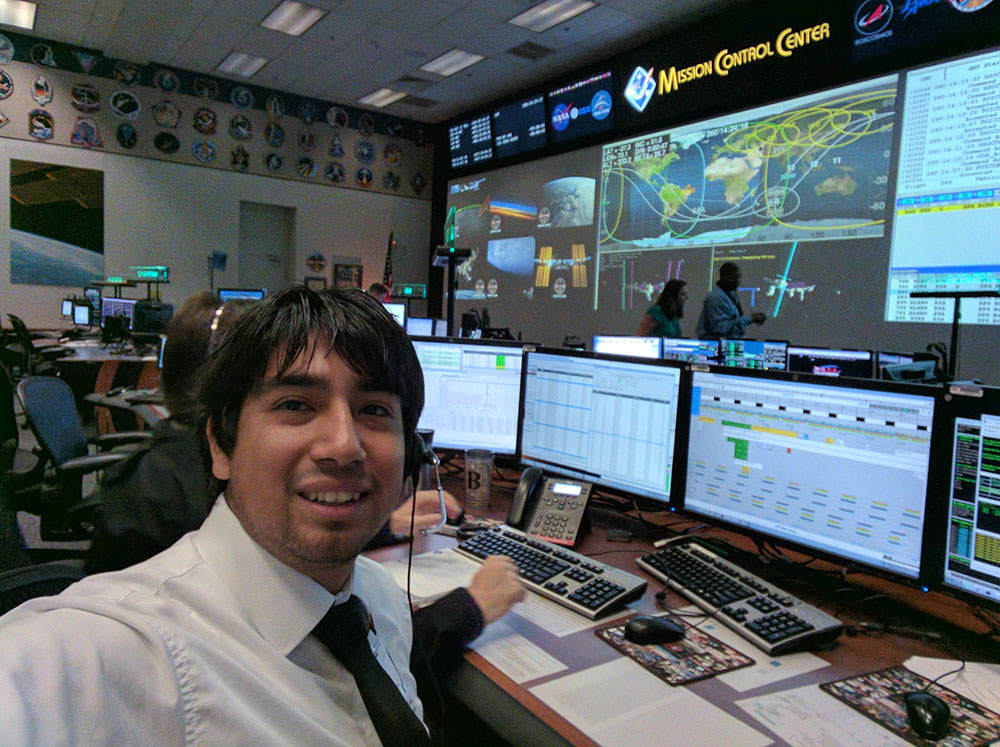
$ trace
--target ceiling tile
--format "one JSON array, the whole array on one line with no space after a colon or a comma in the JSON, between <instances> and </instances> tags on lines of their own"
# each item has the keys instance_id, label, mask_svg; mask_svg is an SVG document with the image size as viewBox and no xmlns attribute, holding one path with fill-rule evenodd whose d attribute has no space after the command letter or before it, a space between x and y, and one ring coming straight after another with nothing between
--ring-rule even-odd
<instances>
[{"instance_id":1,"label":"ceiling tile","mask_svg":"<svg viewBox=\"0 0 1000 747\"><path fill-rule=\"evenodd\" d=\"M82 44L84 35L88 22L88 16L65 8L42 6L37 11L35 33L44 38L74 44Z\"/></svg>"}]
</instances>

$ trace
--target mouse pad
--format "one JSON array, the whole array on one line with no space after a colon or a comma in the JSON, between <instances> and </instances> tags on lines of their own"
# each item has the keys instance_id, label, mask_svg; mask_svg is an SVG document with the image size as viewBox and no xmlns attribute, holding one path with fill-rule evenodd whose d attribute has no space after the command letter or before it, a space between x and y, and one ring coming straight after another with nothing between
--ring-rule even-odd
<instances>
[{"instance_id":1,"label":"mouse pad","mask_svg":"<svg viewBox=\"0 0 1000 747\"><path fill-rule=\"evenodd\" d=\"M682 685L755 664L754 660L682 620L686 630L685 637L677 642L649 645L641 645L625 640L623 623L599 629L595 633L602 639L670 685Z\"/></svg>"},{"instance_id":2,"label":"mouse pad","mask_svg":"<svg viewBox=\"0 0 1000 747\"><path fill-rule=\"evenodd\" d=\"M1000 737L1000 715L982 707L947 688L937 684L928 686L930 680L903 667L898 666L835 682L819 685L822 689L904 739L914 744L953 747L971 747L988 744ZM951 721L944 738L932 743L916 735L910 728L903 697L905 693L923 690L926 686L927 691L947 702L951 710Z\"/></svg>"}]
</instances>

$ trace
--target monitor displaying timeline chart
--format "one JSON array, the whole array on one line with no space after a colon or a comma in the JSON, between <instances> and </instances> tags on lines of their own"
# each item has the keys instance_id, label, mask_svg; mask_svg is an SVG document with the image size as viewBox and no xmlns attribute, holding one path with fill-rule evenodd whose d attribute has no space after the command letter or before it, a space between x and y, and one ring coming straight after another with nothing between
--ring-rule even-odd
<instances>
[{"instance_id":1,"label":"monitor displaying timeline chart","mask_svg":"<svg viewBox=\"0 0 1000 747\"><path fill-rule=\"evenodd\" d=\"M647 337L604 335L594 335L592 348L594 352L648 358L659 358L661 354L661 337Z\"/></svg>"},{"instance_id":2,"label":"monitor displaying timeline chart","mask_svg":"<svg viewBox=\"0 0 1000 747\"><path fill-rule=\"evenodd\" d=\"M134 310L136 299L129 299L109 297L103 297L101 303L100 326L103 328L108 317L113 316L123 316L126 320L126 327L131 330Z\"/></svg>"},{"instance_id":3,"label":"monitor displaying timeline chart","mask_svg":"<svg viewBox=\"0 0 1000 747\"><path fill-rule=\"evenodd\" d=\"M435 449L460 450L484 447L502 455L516 454L518 409L521 380L522 344L515 341L475 340L464 338L412 338L424 378L425 402L418 428L434 429L433 444Z\"/></svg>"},{"instance_id":4,"label":"monitor displaying timeline chart","mask_svg":"<svg viewBox=\"0 0 1000 747\"><path fill-rule=\"evenodd\" d=\"M719 340L703 340L676 338L662 338L662 357L665 359L707 364L717 362L719 354Z\"/></svg>"},{"instance_id":5,"label":"monitor displaying timeline chart","mask_svg":"<svg viewBox=\"0 0 1000 747\"><path fill-rule=\"evenodd\" d=\"M946 542L943 566L943 585L948 589L965 593L1000 606L1000 388L983 388L967 396L955 395L950 403L945 426L951 454L951 466L947 505Z\"/></svg>"},{"instance_id":6,"label":"monitor displaying timeline chart","mask_svg":"<svg viewBox=\"0 0 1000 747\"><path fill-rule=\"evenodd\" d=\"M931 485L930 468L936 397L918 387L806 377L794 380L783 374L734 369L726 372L692 372L684 509L688 512L791 544L812 554L828 556L848 565L856 563L911 582L921 579L925 526L939 530L927 517L929 496L937 485Z\"/></svg>"},{"instance_id":7,"label":"monitor displaying timeline chart","mask_svg":"<svg viewBox=\"0 0 1000 747\"><path fill-rule=\"evenodd\" d=\"M858 378L873 378L873 359L872 352L868 350L857 350L793 346L787 347L787 370L792 372L807 373L832 377L844 376Z\"/></svg>"},{"instance_id":8,"label":"monitor displaying timeline chart","mask_svg":"<svg viewBox=\"0 0 1000 747\"><path fill-rule=\"evenodd\" d=\"M681 392L682 365L671 361L629 360L580 351L545 349L525 352L521 413L518 429L518 448L522 463L556 474L592 482L606 488L638 496L664 504L670 504L675 453L678 404Z\"/></svg>"},{"instance_id":9,"label":"monitor displaying timeline chart","mask_svg":"<svg viewBox=\"0 0 1000 747\"><path fill-rule=\"evenodd\" d=\"M227 288L220 288L218 291L219 298L224 303L234 300L262 300L266 294L266 289L261 288L253 289Z\"/></svg>"},{"instance_id":10,"label":"monitor displaying timeline chart","mask_svg":"<svg viewBox=\"0 0 1000 747\"><path fill-rule=\"evenodd\" d=\"M760 341L737 339L725 339L720 341L720 358L722 365L765 370L786 370L786 351L789 344L785 341Z\"/></svg>"}]
</instances>

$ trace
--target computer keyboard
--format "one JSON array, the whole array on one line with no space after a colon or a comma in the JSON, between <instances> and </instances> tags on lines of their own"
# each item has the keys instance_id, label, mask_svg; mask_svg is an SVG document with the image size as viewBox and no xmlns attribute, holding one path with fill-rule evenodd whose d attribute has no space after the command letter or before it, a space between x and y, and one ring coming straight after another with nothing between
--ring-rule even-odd
<instances>
[{"instance_id":1,"label":"computer keyboard","mask_svg":"<svg viewBox=\"0 0 1000 747\"><path fill-rule=\"evenodd\" d=\"M163 394L160 390L140 389L126 389L120 393L120 397L130 404L163 404L164 400Z\"/></svg>"},{"instance_id":2,"label":"computer keyboard","mask_svg":"<svg viewBox=\"0 0 1000 747\"><path fill-rule=\"evenodd\" d=\"M815 607L786 593L774 585L722 558L703 546L688 539L679 541L638 559L639 566L692 601L703 610L714 613L716 618L770 655L777 655L805 645L836 639L843 627L840 621Z\"/></svg>"},{"instance_id":3,"label":"computer keyboard","mask_svg":"<svg viewBox=\"0 0 1000 747\"><path fill-rule=\"evenodd\" d=\"M595 619L641 596L647 585L646 581L635 575L602 563L557 545L529 537L519 530L503 525L476 534L462 542L457 549L460 553L480 562L492 555L510 556L518 567L522 580L534 591L590 619Z\"/></svg>"}]
</instances>

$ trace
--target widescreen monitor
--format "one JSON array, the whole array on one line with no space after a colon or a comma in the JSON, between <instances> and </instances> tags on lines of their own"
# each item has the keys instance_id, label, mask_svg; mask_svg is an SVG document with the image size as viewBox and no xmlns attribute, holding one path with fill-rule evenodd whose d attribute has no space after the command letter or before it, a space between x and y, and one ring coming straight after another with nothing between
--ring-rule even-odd
<instances>
[{"instance_id":1,"label":"widescreen monitor","mask_svg":"<svg viewBox=\"0 0 1000 747\"><path fill-rule=\"evenodd\" d=\"M659 358L661 353L661 338L654 337L621 336L611 335L594 335L592 348L594 352L646 358Z\"/></svg>"},{"instance_id":2,"label":"widescreen monitor","mask_svg":"<svg viewBox=\"0 0 1000 747\"><path fill-rule=\"evenodd\" d=\"M785 341L761 341L737 339L722 339L720 343L720 360L723 365L744 368L767 370L785 370L786 364L786 351L789 344Z\"/></svg>"},{"instance_id":3,"label":"widescreen monitor","mask_svg":"<svg viewBox=\"0 0 1000 747\"><path fill-rule=\"evenodd\" d=\"M219 298L224 303L234 300L242 299L251 300L261 300L265 297L267 290L262 288L252 289L228 288L220 288L218 291Z\"/></svg>"},{"instance_id":4,"label":"widescreen monitor","mask_svg":"<svg viewBox=\"0 0 1000 747\"><path fill-rule=\"evenodd\" d=\"M924 537L931 485L930 470L936 394L904 385L759 372L742 369L720 371L692 371L684 509L692 514L791 544L812 554L829 556L846 565L860 564L910 582L921 578Z\"/></svg>"},{"instance_id":5,"label":"widescreen monitor","mask_svg":"<svg viewBox=\"0 0 1000 747\"><path fill-rule=\"evenodd\" d=\"M678 403L681 392L682 363L618 358L580 351L543 349L525 352L521 415L517 433L521 463L553 473L592 482L604 488L646 498L662 504L670 504L675 451Z\"/></svg>"},{"instance_id":6,"label":"widescreen monitor","mask_svg":"<svg viewBox=\"0 0 1000 747\"><path fill-rule=\"evenodd\" d=\"M793 346L787 347L787 371L813 374L832 377L844 376L858 378L873 378L873 359L872 352L868 350L857 350Z\"/></svg>"},{"instance_id":7,"label":"widescreen monitor","mask_svg":"<svg viewBox=\"0 0 1000 747\"><path fill-rule=\"evenodd\" d=\"M61 316L65 318L71 318L73 315L74 299L63 299L61 302Z\"/></svg>"},{"instance_id":8,"label":"widescreen monitor","mask_svg":"<svg viewBox=\"0 0 1000 747\"><path fill-rule=\"evenodd\" d=\"M126 327L130 330L132 326L132 322L136 300L110 297L102 297L101 304L100 325L103 329L109 316L121 316L125 318L126 322Z\"/></svg>"},{"instance_id":9,"label":"widescreen monitor","mask_svg":"<svg viewBox=\"0 0 1000 747\"><path fill-rule=\"evenodd\" d=\"M485 448L502 455L516 454L518 406L521 381L522 345L514 341L476 340L465 338L414 338L413 342L423 373L425 392L425 403L418 425L420 429L434 429L433 444L436 449L461 450L472 448Z\"/></svg>"},{"instance_id":10,"label":"widescreen monitor","mask_svg":"<svg viewBox=\"0 0 1000 747\"><path fill-rule=\"evenodd\" d=\"M718 360L719 352L719 340L701 340L677 338L662 338L662 357L666 359L697 363L714 363Z\"/></svg>"},{"instance_id":11,"label":"widescreen monitor","mask_svg":"<svg viewBox=\"0 0 1000 747\"><path fill-rule=\"evenodd\" d=\"M942 567L943 584L947 589L961 592L1000 606L1000 388L982 388L967 395L955 394L949 402L943 435L947 437L951 460L945 538L946 544Z\"/></svg>"},{"instance_id":12,"label":"widescreen monitor","mask_svg":"<svg viewBox=\"0 0 1000 747\"><path fill-rule=\"evenodd\" d=\"M434 332L434 324L435 320L431 318L409 317L405 323L407 333L416 336L433 336Z\"/></svg>"},{"instance_id":13,"label":"widescreen monitor","mask_svg":"<svg viewBox=\"0 0 1000 747\"><path fill-rule=\"evenodd\" d=\"M434 330L433 335L437 337L448 337L449 335L448 324L446 319L434 319Z\"/></svg>"},{"instance_id":14,"label":"widescreen monitor","mask_svg":"<svg viewBox=\"0 0 1000 747\"><path fill-rule=\"evenodd\" d=\"M88 302L79 302L72 305L72 316L74 325L81 326L90 326L92 323L92 309Z\"/></svg>"},{"instance_id":15,"label":"widescreen monitor","mask_svg":"<svg viewBox=\"0 0 1000 747\"><path fill-rule=\"evenodd\" d=\"M405 328L406 324L406 303L384 302L383 305L398 323Z\"/></svg>"}]
</instances>

